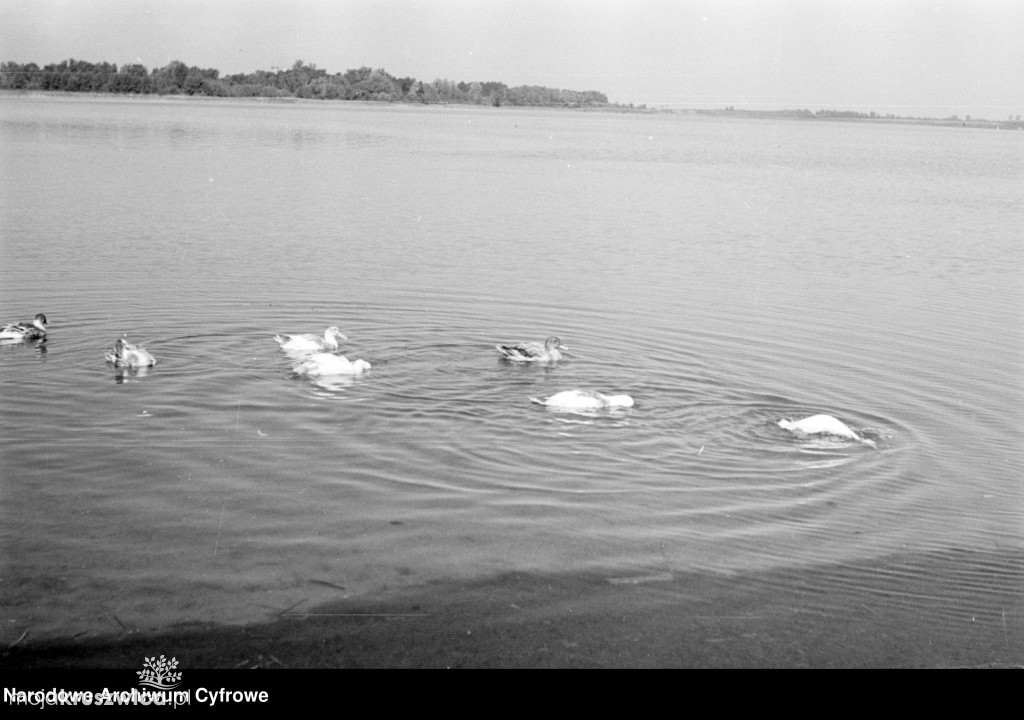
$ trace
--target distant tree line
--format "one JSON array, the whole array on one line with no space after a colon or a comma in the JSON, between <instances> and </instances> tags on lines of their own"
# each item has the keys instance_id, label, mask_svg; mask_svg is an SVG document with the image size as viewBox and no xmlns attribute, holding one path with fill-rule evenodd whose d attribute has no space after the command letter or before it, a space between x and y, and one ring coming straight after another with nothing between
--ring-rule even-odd
<instances>
[{"instance_id":1,"label":"distant tree line","mask_svg":"<svg viewBox=\"0 0 1024 720\"><path fill-rule=\"evenodd\" d=\"M583 107L608 105L607 95L594 91L577 91L525 85L511 88L500 82L455 82L439 79L428 83L410 77L396 78L382 69L363 67L333 74L297 59L290 69L258 70L252 73L221 76L218 70L188 66L178 60L150 71L140 64L93 63L71 59L41 67L33 63L0 62L0 89L15 90L238 97L286 97L318 99L494 105Z\"/></svg>"},{"instance_id":2,"label":"distant tree line","mask_svg":"<svg viewBox=\"0 0 1024 720\"><path fill-rule=\"evenodd\" d=\"M762 110L736 110L734 106L728 106L721 110L698 110L698 114L707 114L716 115L734 113L738 115L783 116L802 118L867 119L897 119L896 115L891 114L882 116L873 111L867 113L849 110L835 110L821 109L817 111L806 109Z\"/></svg>"},{"instance_id":3,"label":"distant tree line","mask_svg":"<svg viewBox=\"0 0 1024 720\"><path fill-rule=\"evenodd\" d=\"M699 109L694 112L702 115L725 116L732 115L750 117L788 117L804 119L873 120L884 121L906 121L928 123L957 124L979 126L1011 127L1024 130L1021 115L1010 115L1007 121L997 121L972 118L969 114L961 119L957 114L944 118L901 116L893 114L879 114L873 111L865 112L846 110L821 109L814 111L807 109L761 110L738 110L733 106L728 106L723 109Z\"/></svg>"}]
</instances>

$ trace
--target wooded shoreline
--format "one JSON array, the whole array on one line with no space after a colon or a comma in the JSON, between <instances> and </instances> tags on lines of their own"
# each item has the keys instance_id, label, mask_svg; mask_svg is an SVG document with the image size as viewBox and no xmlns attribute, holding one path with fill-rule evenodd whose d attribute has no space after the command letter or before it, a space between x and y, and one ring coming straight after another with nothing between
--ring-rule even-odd
<instances>
[{"instance_id":1,"label":"wooded shoreline","mask_svg":"<svg viewBox=\"0 0 1024 720\"><path fill-rule=\"evenodd\" d=\"M71 59L41 67L34 63L0 62L0 92L82 93L128 97L198 97L293 102L303 100L390 103L397 104L538 107L683 114L716 117L872 122L1024 130L1021 116L998 120L951 116L944 118L910 117L845 110L823 109L747 110L730 106L720 109L694 109L611 103L605 94L594 90L581 91L523 85L512 88L500 82L455 82L441 78L428 83L411 77L399 78L382 69L363 67L333 74L297 59L290 69L276 68L222 76L217 69L189 66L179 60L151 70L140 64L93 63Z\"/></svg>"}]
</instances>

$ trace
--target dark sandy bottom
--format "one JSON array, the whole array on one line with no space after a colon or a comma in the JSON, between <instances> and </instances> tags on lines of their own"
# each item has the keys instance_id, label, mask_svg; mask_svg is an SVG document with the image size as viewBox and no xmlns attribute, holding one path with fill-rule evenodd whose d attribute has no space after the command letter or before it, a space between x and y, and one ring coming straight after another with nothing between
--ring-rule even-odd
<instances>
[{"instance_id":1,"label":"dark sandy bottom","mask_svg":"<svg viewBox=\"0 0 1024 720\"><path fill-rule=\"evenodd\" d=\"M748 575L658 574L618 577L597 574L545 576L515 573L471 582L443 582L341 601L301 614L283 614L264 624L241 626L181 626L156 634L35 642L30 635L0 653L0 669L139 669L143 658L164 655L178 659L179 669L290 668L880 668L1024 667L1024 559L1020 555L953 552L937 557L887 557L842 570L850 584L838 583L836 567ZM975 577L969 587L957 587L949 578Z\"/></svg>"}]
</instances>

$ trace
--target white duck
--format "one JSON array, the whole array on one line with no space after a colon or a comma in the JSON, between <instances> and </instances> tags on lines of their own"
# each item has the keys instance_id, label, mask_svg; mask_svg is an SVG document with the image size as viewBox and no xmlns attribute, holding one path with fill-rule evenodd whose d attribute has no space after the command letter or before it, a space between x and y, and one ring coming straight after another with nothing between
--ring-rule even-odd
<instances>
[{"instance_id":1,"label":"white duck","mask_svg":"<svg viewBox=\"0 0 1024 720\"><path fill-rule=\"evenodd\" d=\"M140 346L132 344L120 337L113 347L107 351L105 356L106 360L119 367L140 368L153 366L157 362L153 355Z\"/></svg>"},{"instance_id":2,"label":"white duck","mask_svg":"<svg viewBox=\"0 0 1024 720\"><path fill-rule=\"evenodd\" d=\"M337 375L355 375L360 374L371 369L371 363L361 359L350 361L344 356L321 352L312 354L294 365L293 370L298 374L315 377Z\"/></svg>"},{"instance_id":3,"label":"white duck","mask_svg":"<svg viewBox=\"0 0 1024 720\"><path fill-rule=\"evenodd\" d=\"M793 421L784 418L778 422L779 427L799 435L828 435L857 441L877 449L877 445L873 440L867 439L833 416L825 414L819 414Z\"/></svg>"},{"instance_id":4,"label":"white duck","mask_svg":"<svg viewBox=\"0 0 1024 720\"><path fill-rule=\"evenodd\" d=\"M32 323L12 323L4 325L0 330L0 340L11 340L32 341L45 338L47 333L46 326L47 320L45 314L39 313L35 317Z\"/></svg>"},{"instance_id":5,"label":"white duck","mask_svg":"<svg viewBox=\"0 0 1024 720\"><path fill-rule=\"evenodd\" d=\"M569 349L561 343L560 338L552 336L547 338L543 343L534 341L510 345L498 345L494 346L505 359L520 362L551 362L560 360L563 352Z\"/></svg>"},{"instance_id":6,"label":"white duck","mask_svg":"<svg viewBox=\"0 0 1024 720\"><path fill-rule=\"evenodd\" d=\"M579 389L575 389L558 393L545 399L530 397L532 402L552 407L559 408L583 410L592 410L633 407L634 403L633 397L625 394L609 395L594 391Z\"/></svg>"},{"instance_id":7,"label":"white duck","mask_svg":"<svg viewBox=\"0 0 1024 720\"><path fill-rule=\"evenodd\" d=\"M304 334L294 335L278 334L273 337L280 345L282 350L289 352L317 352L334 351L339 348L338 340L344 340L348 339L335 325L326 329L323 336L312 334Z\"/></svg>"}]
</instances>

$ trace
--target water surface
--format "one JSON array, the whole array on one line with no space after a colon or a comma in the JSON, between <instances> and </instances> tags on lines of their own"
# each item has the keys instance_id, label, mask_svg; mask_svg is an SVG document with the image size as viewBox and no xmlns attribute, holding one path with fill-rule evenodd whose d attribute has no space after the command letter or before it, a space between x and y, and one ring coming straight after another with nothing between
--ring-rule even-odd
<instances>
[{"instance_id":1,"label":"water surface","mask_svg":"<svg viewBox=\"0 0 1024 720\"><path fill-rule=\"evenodd\" d=\"M714 573L761 591L795 569L817 567L808 597L840 588L851 598L833 609L837 616L873 601L849 567L895 554L943 559L978 552L997 559L933 581L921 611L940 598L952 603L949 624L970 615L999 623L1021 590L1024 301L1021 188L1024 134L981 129L485 108L7 97L0 99L2 321L47 314L52 326L46 343L0 345L2 469L2 637L68 637L199 621L241 623L262 620L287 608L442 579L480 579L506 572L598 572L612 578ZM341 352L373 363L367 375L316 382L296 375L273 334L322 331L333 324L349 337ZM631 410L581 415L549 410L528 400L578 386L634 396ZM779 418L831 413L877 441L878 449L840 439L798 439L776 426ZM554 335L570 346L571 357L554 366L516 366L500 360L493 344ZM125 333L160 360L149 372L120 371L103 361L104 350ZM1024 619L1012 615L1017 640L1008 649L1022 660Z\"/></svg>"}]
</instances>

